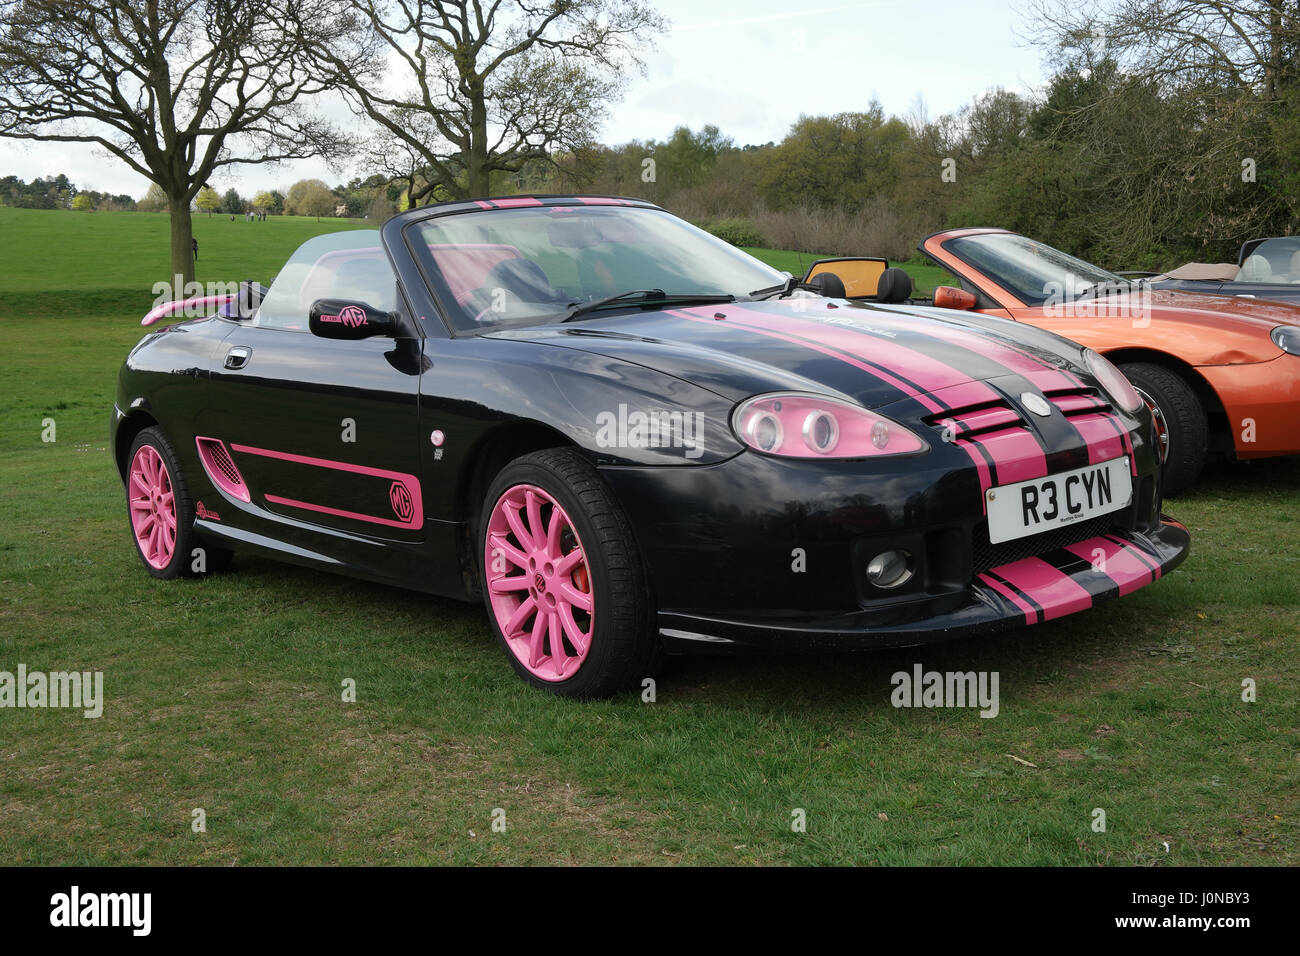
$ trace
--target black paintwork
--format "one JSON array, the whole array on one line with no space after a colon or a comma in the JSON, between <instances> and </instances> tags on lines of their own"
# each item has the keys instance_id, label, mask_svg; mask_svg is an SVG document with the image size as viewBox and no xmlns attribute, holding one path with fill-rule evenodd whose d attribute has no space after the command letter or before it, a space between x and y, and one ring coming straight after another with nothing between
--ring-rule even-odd
<instances>
[{"instance_id":1,"label":"black paintwork","mask_svg":"<svg viewBox=\"0 0 1300 956\"><path fill-rule=\"evenodd\" d=\"M453 336L407 243L409 226L434 215L492 215L475 203L451 203L401 214L383 225L382 239L400 284L399 335L346 342L216 316L187 321L147 334L129 355L119 379L112 430L120 470L133 435L155 421L172 438L194 496L220 518L195 521L201 538L306 565L458 599L478 598L475 524L492 468L537 447L572 444L596 464L626 510L648 568L664 634L673 649L744 647L841 647L905 643L1012 624L1023 616L996 596L971 594L972 542L983 522L976 470L965 453L939 439L925 409L907 393L807 344L758 335L722 320L695 322L672 311L620 309L574 323ZM756 394L784 390L838 394L887 415L929 440L930 450L917 456L851 461L770 458L746 449L730 430L735 404ZM211 485L197 457L194 436L415 475L424 495L418 526L383 526L269 503L260 489L293 487L305 499L373 515L384 511L383 485L362 476L248 454L236 455L252 493L252 503L235 502ZM700 412L706 424L703 455L686 459L680 450L600 447L595 438L597 414L620 407ZM1166 567L1178 563L1187 547L1185 531L1161 523L1150 421L1121 415L1132 440L1142 494L1115 527L1145 542ZM935 320L1005 337L1095 386L1081 364L1079 347L1046 332L988 317L915 309L917 328ZM902 545L925 557L921 574L898 592L873 593L862 573L872 553ZM971 351L930 341L921 346L999 389L1012 403L1028 384ZM1046 448L1052 471L1087 464L1085 446L1066 424L1028 417ZM810 308L776 300L743 306L766 315L835 319L835 309L877 311L868 304L813 300ZM245 367L226 370L222 359L236 345L252 350ZM810 573L790 573L794 548L805 549ZM345 418L355 422L355 442L341 441ZM446 436L440 450L429 439L435 428Z\"/></svg>"}]
</instances>

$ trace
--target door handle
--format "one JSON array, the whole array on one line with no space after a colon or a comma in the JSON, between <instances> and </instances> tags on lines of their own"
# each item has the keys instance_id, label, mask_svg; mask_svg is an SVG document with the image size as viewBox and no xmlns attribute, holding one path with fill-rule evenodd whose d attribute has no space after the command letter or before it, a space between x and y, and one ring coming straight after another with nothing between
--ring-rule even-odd
<instances>
[{"instance_id":1,"label":"door handle","mask_svg":"<svg viewBox=\"0 0 1300 956\"><path fill-rule=\"evenodd\" d=\"M230 349L225 358L224 365L225 369L236 370L244 368L248 363L251 357L251 348L241 346L237 346Z\"/></svg>"}]
</instances>

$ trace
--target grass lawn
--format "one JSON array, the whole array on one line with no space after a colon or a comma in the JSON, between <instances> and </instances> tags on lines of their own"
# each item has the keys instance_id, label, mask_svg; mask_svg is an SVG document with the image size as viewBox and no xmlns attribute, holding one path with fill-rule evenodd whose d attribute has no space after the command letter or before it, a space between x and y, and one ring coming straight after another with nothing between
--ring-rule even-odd
<instances>
[{"instance_id":1,"label":"grass lawn","mask_svg":"<svg viewBox=\"0 0 1300 956\"><path fill-rule=\"evenodd\" d=\"M243 557L233 573L167 584L146 576L129 541L122 492L105 445L116 370L139 330L166 222L140 213L95 240L114 253L99 259L59 230L75 214L0 212L0 332L10 348L0 381L0 671L103 670L106 703L98 720L67 710L0 710L0 853L13 864L211 863L1182 864L1300 863L1300 664L1300 459L1218 467L1170 510L1192 527L1195 553L1179 571L1144 591L1083 614L1003 637L870 655L679 659L661 679L654 704L634 696L581 704L531 691L516 679L489 634L482 609ZM919 662L927 669L999 671L1002 712L894 709L889 675ZM312 221L228 222L200 222L201 256L261 279L317 225ZM97 281L83 300L64 270L78 260ZM145 285L144 295L105 315L103 295ZM47 290L66 290L60 309L22 314ZM1244 678L1258 682L1258 703L1241 702ZM341 681L356 680L357 703L341 702ZM40 441L45 417L57 421L57 442ZM206 811L207 833L192 832L192 811ZM1106 810L1106 832L1091 830L1094 807ZM807 812L806 833L790 828L796 808ZM492 830L495 810L504 811L505 832Z\"/></svg>"}]
</instances>

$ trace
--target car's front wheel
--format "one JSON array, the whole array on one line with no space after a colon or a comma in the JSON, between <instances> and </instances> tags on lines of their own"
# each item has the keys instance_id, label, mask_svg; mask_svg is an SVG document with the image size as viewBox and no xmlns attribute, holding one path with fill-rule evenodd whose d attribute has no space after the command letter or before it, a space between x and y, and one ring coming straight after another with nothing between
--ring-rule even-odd
<instances>
[{"instance_id":1,"label":"car's front wheel","mask_svg":"<svg viewBox=\"0 0 1300 956\"><path fill-rule=\"evenodd\" d=\"M1164 461L1163 482L1165 495L1175 495L1192 485L1205 465L1208 453L1208 423L1205 411L1195 392L1187 381L1175 372L1157 364L1137 362L1121 365L1120 369L1133 385L1152 413Z\"/></svg>"},{"instance_id":2,"label":"car's front wheel","mask_svg":"<svg viewBox=\"0 0 1300 956\"><path fill-rule=\"evenodd\" d=\"M653 608L642 560L623 511L595 469L580 453L570 449L552 449L521 456L501 471L487 492L480 529L481 581L491 625L516 672L530 684L564 696L597 697L617 693L653 675L661 662L662 648L653 623Z\"/></svg>"},{"instance_id":3,"label":"car's front wheel","mask_svg":"<svg viewBox=\"0 0 1300 956\"><path fill-rule=\"evenodd\" d=\"M194 529L195 507L173 446L159 427L144 428L136 437L128 454L125 478L129 525L138 554L147 571L155 577L166 579L218 569L229 564L230 552L223 549L203 548ZM196 560L201 550L205 553L201 564Z\"/></svg>"}]
</instances>

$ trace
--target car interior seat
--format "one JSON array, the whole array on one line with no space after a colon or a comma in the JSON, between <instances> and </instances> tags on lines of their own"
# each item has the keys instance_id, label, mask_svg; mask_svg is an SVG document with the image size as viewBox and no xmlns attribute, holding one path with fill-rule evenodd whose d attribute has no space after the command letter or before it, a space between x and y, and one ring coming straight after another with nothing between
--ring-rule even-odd
<instances>
[{"instance_id":1,"label":"car interior seat","mask_svg":"<svg viewBox=\"0 0 1300 956\"><path fill-rule=\"evenodd\" d=\"M1245 282L1261 282L1266 283L1272 281L1273 270L1268 260L1260 255L1250 255L1242 266L1238 281Z\"/></svg>"}]
</instances>

